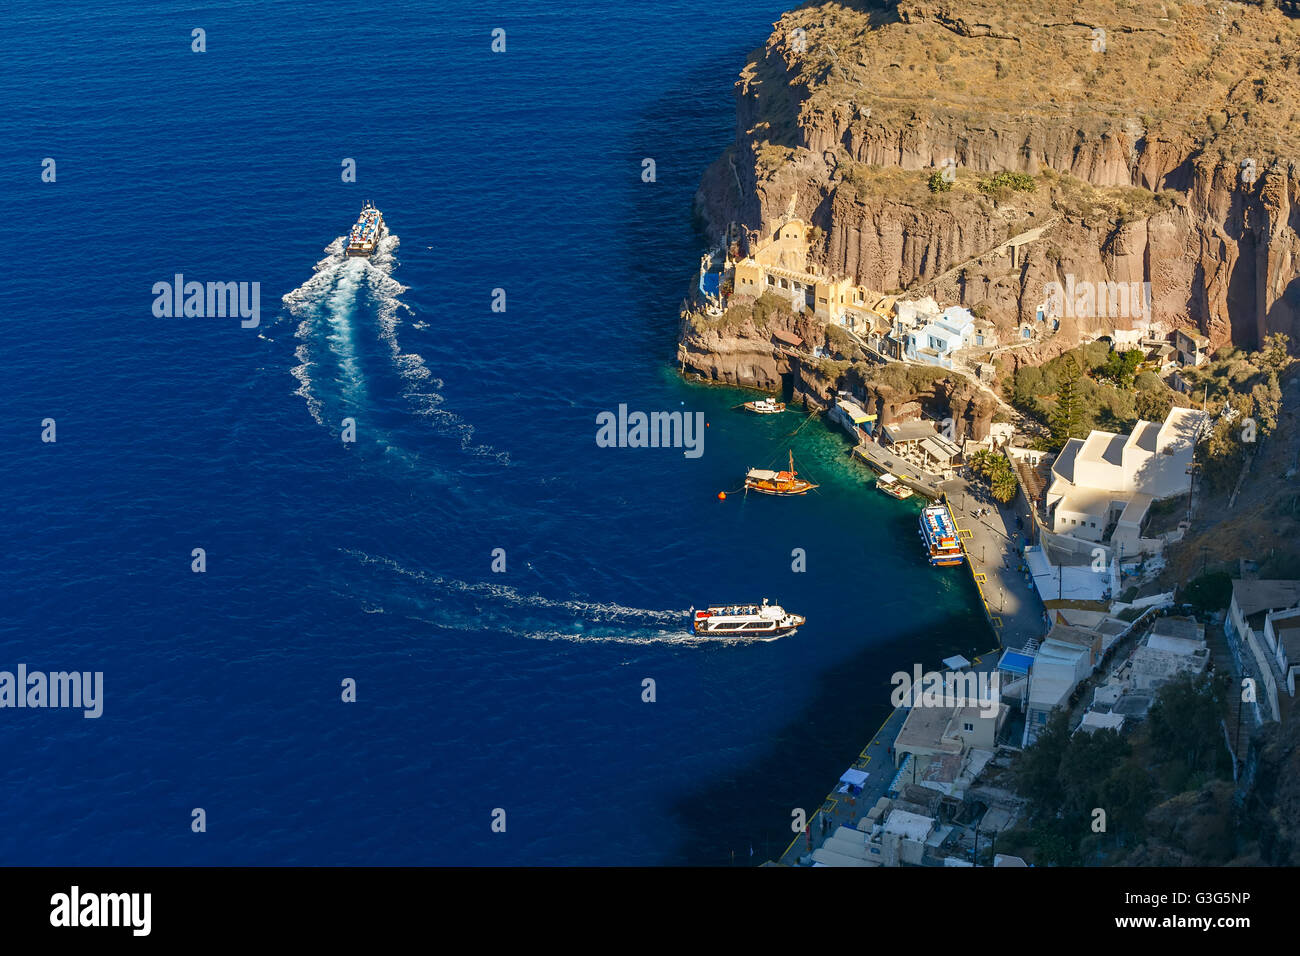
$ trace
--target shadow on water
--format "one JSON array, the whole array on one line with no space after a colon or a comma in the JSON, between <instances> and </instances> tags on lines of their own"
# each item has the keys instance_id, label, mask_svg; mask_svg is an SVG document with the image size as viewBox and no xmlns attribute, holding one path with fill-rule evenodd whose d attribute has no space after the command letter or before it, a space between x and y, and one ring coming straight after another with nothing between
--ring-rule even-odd
<instances>
[{"instance_id":1,"label":"shadow on water","mask_svg":"<svg viewBox=\"0 0 1300 956\"><path fill-rule=\"evenodd\" d=\"M666 864L718 865L756 865L781 855L795 835L790 828L794 808L802 808L810 819L845 769L851 766L890 713L891 676L898 671L910 673L917 662L925 671L940 668L942 659L953 654L985 653L996 641L976 610L978 599L972 582L972 612L953 622L951 636L937 635L930 629L913 630L884 645L871 646L821 675L807 707L771 738L765 753L675 801L670 810L686 833ZM874 759L867 769L873 775L894 773L893 766L877 767Z\"/></svg>"}]
</instances>

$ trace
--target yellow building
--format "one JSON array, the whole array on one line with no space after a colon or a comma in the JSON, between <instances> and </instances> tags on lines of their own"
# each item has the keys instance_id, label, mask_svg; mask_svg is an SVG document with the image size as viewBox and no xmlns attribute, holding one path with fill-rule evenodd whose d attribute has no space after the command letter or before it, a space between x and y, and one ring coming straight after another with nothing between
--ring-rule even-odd
<instances>
[{"instance_id":1,"label":"yellow building","mask_svg":"<svg viewBox=\"0 0 1300 956\"><path fill-rule=\"evenodd\" d=\"M823 276L808 270L809 236L813 227L801 219L791 218L781 222L770 238L760 242L751 256L728 264L734 273L734 294L756 298L769 291L791 300L799 311L810 309L817 315L831 321L840 322L866 334L878 326L888 327L888 318L877 309L882 299L880 294L853 283L850 277L835 278Z\"/></svg>"}]
</instances>

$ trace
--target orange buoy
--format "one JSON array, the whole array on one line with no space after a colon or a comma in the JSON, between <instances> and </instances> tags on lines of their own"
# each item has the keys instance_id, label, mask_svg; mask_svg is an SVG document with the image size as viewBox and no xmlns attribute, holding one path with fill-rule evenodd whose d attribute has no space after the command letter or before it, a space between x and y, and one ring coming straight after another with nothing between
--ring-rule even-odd
<instances>
[{"instance_id":1,"label":"orange buoy","mask_svg":"<svg viewBox=\"0 0 1300 956\"><path fill-rule=\"evenodd\" d=\"M719 500L725 500L727 496L726 491L720 491L717 496Z\"/></svg>"}]
</instances>

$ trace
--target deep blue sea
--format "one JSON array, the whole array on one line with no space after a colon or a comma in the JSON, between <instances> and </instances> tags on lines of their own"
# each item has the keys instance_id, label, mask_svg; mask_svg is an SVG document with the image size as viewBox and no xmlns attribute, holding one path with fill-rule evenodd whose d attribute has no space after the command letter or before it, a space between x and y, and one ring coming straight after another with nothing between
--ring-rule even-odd
<instances>
[{"instance_id":1,"label":"deep blue sea","mask_svg":"<svg viewBox=\"0 0 1300 956\"><path fill-rule=\"evenodd\" d=\"M763 43L784 2L609 4L446 3L215 4L73 3L0 8L0 184L7 221L7 266L0 292L4 530L0 577L0 669L103 671L103 717L67 710L0 709L0 862L18 864L754 864L787 846L792 807L814 808L886 715L890 672L989 644L966 572L929 569L918 552L914 506L875 494L842 436L795 413L761 419L733 409L748 393L685 383L673 366L678 307L704 248L689 211L702 172L734 136L733 83L748 51ZM685 639L688 606L768 597L810 618L797 635L771 643L703 647ZM596 415L622 403L634 410L705 412L705 451L596 447ZM260 326L229 317L155 317L153 285L175 277L260 284ZM822 488L802 500L716 496L789 448ZM330 254L367 198L382 208L393 236L372 263ZM206 53L191 52L192 29L206 30ZM493 29L506 30L506 52L491 52ZM205 549L206 572L191 571L193 549ZM205 810L207 832L192 832L193 809ZM642 181L643 158L655 159L656 182ZM807 572L792 571L794 548L805 549ZM344 418L355 420L356 442L341 441ZM55 420L56 442L41 441L43 420Z\"/></svg>"}]
</instances>

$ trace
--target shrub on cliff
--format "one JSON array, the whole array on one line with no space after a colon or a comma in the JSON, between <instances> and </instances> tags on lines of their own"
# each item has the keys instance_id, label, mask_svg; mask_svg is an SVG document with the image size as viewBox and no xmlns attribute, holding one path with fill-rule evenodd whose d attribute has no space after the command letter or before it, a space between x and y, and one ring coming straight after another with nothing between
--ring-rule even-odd
<instances>
[{"instance_id":1,"label":"shrub on cliff","mask_svg":"<svg viewBox=\"0 0 1300 956\"><path fill-rule=\"evenodd\" d=\"M1282 396L1279 378L1290 369L1293 361L1288 352L1288 337L1281 333L1267 336L1260 351L1246 354L1233 350L1222 351L1207 365L1183 370L1181 374L1214 420L1197 453L1197 460L1202 463L1204 476L1212 489L1223 492L1234 485L1247 455L1276 428Z\"/></svg>"},{"instance_id":2,"label":"shrub on cliff","mask_svg":"<svg viewBox=\"0 0 1300 956\"><path fill-rule=\"evenodd\" d=\"M773 292L765 291L752 305L752 315L755 326L760 330L770 329L773 320L786 316L790 314L790 302Z\"/></svg>"},{"instance_id":3,"label":"shrub on cliff","mask_svg":"<svg viewBox=\"0 0 1300 956\"><path fill-rule=\"evenodd\" d=\"M945 178L942 172L936 170L929 178L928 183L928 187L931 193L938 193L947 192L952 189L952 182Z\"/></svg>"},{"instance_id":4,"label":"shrub on cliff","mask_svg":"<svg viewBox=\"0 0 1300 956\"><path fill-rule=\"evenodd\" d=\"M978 185L978 189L983 193L990 196L999 195L1006 191L1033 192L1036 188L1036 181L1034 177L1025 173L1003 171L992 176L981 180Z\"/></svg>"}]
</instances>

